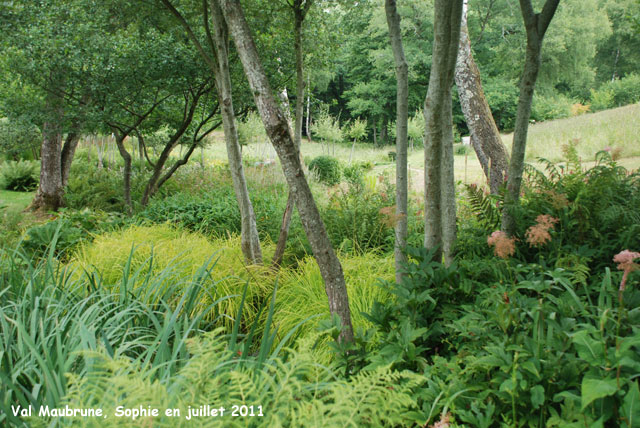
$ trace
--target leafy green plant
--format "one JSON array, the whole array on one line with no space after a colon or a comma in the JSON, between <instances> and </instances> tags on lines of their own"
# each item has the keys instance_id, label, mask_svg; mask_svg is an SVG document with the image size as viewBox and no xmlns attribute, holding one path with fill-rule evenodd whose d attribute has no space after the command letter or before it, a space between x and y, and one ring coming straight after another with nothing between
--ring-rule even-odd
<instances>
[{"instance_id":1,"label":"leafy green plant","mask_svg":"<svg viewBox=\"0 0 640 428\"><path fill-rule=\"evenodd\" d=\"M38 162L34 161L19 160L6 162L0 165L0 187L7 190L16 191L32 191L37 188L39 181L39 166Z\"/></svg>"},{"instance_id":2,"label":"leafy green plant","mask_svg":"<svg viewBox=\"0 0 640 428\"><path fill-rule=\"evenodd\" d=\"M132 359L121 356L110 357L105 352L85 353L84 359L91 362L85 375L72 377L68 395L64 402L75 408L101 407L108 414L114 414L117 407L134 408L140 406L160 409L173 408L180 412L180 417L167 417L162 410L157 418L144 417L128 423L133 425L151 423L155 426L223 426L227 427L290 426L305 427L328 426L369 426L374 427L408 425L416 422L415 403L412 394L422 382L422 377L415 374L395 372L385 368L359 374L348 381L339 379L330 367L319 366L309 351L290 352L286 359L271 357L262 368L245 367L246 361L257 357L239 357L226 347L226 338L215 331L190 342L189 349L192 355L183 369L160 382L154 382L153 372ZM215 417L194 417L186 420L190 410L214 403L223 406L225 414ZM114 426L128 421L96 418L82 421L89 426ZM34 426L46 425L48 420L33 420Z\"/></svg>"},{"instance_id":3,"label":"leafy green plant","mask_svg":"<svg viewBox=\"0 0 640 428\"><path fill-rule=\"evenodd\" d=\"M313 172L318 181L329 186L332 186L339 183L342 175L342 173L339 161L335 158L330 156L323 155L315 158L309 163L309 170Z\"/></svg>"},{"instance_id":4,"label":"leafy green plant","mask_svg":"<svg viewBox=\"0 0 640 428\"><path fill-rule=\"evenodd\" d=\"M42 135L38 128L25 117L20 117L16 118L0 118L0 152L4 154L8 159L17 160L21 157L26 157L35 158L34 153L41 144Z\"/></svg>"},{"instance_id":5,"label":"leafy green plant","mask_svg":"<svg viewBox=\"0 0 640 428\"><path fill-rule=\"evenodd\" d=\"M200 266L191 277L184 277L182 282L170 282L166 280L173 274L171 265L145 276L145 287L135 287L144 273L135 272L131 269L130 256L114 285L103 283L99 271L89 269L83 273L58 268L53 257L58 237L56 233L47 258L33 262L19 250L0 250L0 281L3 285L0 302L0 423L15 426L26 426L25 422L13 416L11 406L33 407L37 409L41 406L59 407L66 393L68 376L82 376L93 370L95 360L83 358L83 352L102 352L114 358L127 358L159 379L170 375L183 365L188 355L186 346L191 337L211 325L220 315L217 305L224 297L205 306L198 303L210 293L204 284L210 280L210 263ZM148 301L147 294L162 288L152 303Z\"/></svg>"}]
</instances>

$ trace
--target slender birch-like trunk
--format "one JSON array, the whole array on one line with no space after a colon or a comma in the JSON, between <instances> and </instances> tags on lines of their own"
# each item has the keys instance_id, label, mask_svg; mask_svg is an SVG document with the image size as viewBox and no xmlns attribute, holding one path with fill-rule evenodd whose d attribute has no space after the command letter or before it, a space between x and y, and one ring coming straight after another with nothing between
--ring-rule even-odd
<instances>
[{"instance_id":1,"label":"slender birch-like trunk","mask_svg":"<svg viewBox=\"0 0 640 428\"><path fill-rule=\"evenodd\" d=\"M516 116L516 120L513 138L512 149L502 221L502 230L512 236L515 232L515 219L513 211L519 200L523 171L529 121L534 92L540 66L542 44L545 34L559 4L559 0L546 0L541 13L535 13L532 5L531 0L520 0L520 6L526 30L527 40L524 69L520 84L520 92Z\"/></svg>"},{"instance_id":2,"label":"slender birch-like trunk","mask_svg":"<svg viewBox=\"0 0 640 428\"><path fill-rule=\"evenodd\" d=\"M304 173L294 141L289 131L286 119L276 101L261 62L239 1L235 0L220 0L224 15L242 63L266 131L279 157L285 177L292 192L305 230L324 281L331 314L336 316L341 320L342 328L339 339L344 342L353 342L353 335L347 291L342 267L334 251Z\"/></svg>"},{"instance_id":3,"label":"slender birch-like trunk","mask_svg":"<svg viewBox=\"0 0 640 428\"><path fill-rule=\"evenodd\" d=\"M424 105L425 131L424 143L425 153L425 247L429 249L437 248L434 257L436 261L441 261L443 253L447 265L453 261L453 248L456 237L456 222L455 187L453 172L453 131L451 91L454 80L454 74L459 40L462 9L462 0L435 0L433 59L428 90Z\"/></svg>"},{"instance_id":4,"label":"slender birch-like trunk","mask_svg":"<svg viewBox=\"0 0 640 428\"><path fill-rule=\"evenodd\" d=\"M408 260L404 251L407 243L407 227L408 221L407 194L408 190L407 175L408 106L408 66L403 49L400 22L400 17L397 11L395 0L385 0L385 7L391 45L396 66L397 95L396 144L396 214L394 255L395 259L395 276L398 283L402 280L403 265Z\"/></svg>"}]
</instances>

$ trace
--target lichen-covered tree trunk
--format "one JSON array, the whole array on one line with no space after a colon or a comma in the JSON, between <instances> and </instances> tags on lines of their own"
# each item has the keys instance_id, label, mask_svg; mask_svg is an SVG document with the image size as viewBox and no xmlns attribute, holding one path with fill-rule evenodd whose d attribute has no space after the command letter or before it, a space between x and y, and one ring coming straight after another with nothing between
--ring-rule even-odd
<instances>
[{"instance_id":1,"label":"lichen-covered tree trunk","mask_svg":"<svg viewBox=\"0 0 640 428\"><path fill-rule=\"evenodd\" d=\"M254 209L250 198L242 161L241 148L239 142L232 96L232 89L229 69L228 50L228 30L218 0L212 0L211 5L211 13L214 26L213 36L219 71L216 75L216 84L221 111L228 158L234 189L241 214L241 247L247 263L254 264L262 264L262 253Z\"/></svg>"},{"instance_id":2,"label":"lichen-covered tree trunk","mask_svg":"<svg viewBox=\"0 0 640 428\"><path fill-rule=\"evenodd\" d=\"M455 81L458 91L463 114L471 135L471 141L489 183L491 193L497 194L504 181L509 162L509 157L506 149L502 141L483 90L479 70L473 58L467 26L466 12L468 0L464 0L460 39L455 76Z\"/></svg>"},{"instance_id":3,"label":"lichen-covered tree trunk","mask_svg":"<svg viewBox=\"0 0 640 428\"><path fill-rule=\"evenodd\" d=\"M286 180L294 196L301 220L324 280L331 314L339 318L342 325L340 340L344 342L353 342L353 335L347 291L342 267L334 251L304 173L296 147L283 112L278 106L264 70L240 4L238 0L220 0L224 15L242 63L266 131L279 157Z\"/></svg>"},{"instance_id":4,"label":"lichen-covered tree trunk","mask_svg":"<svg viewBox=\"0 0 640 428\"><path fill-rule=\"evenodd\" d=\"M535 13L532 5L531 0L519 0L527 35L527 42L524 69L520 84L520 92L517 110L508 177L502 221L502 230L512 236L515 231L515 220L513 209L518 204L522 179L529 121L535 86L540 67L542 42L545 34L559 4L559 0L546 0L541 13Z\"/></svg>"},{"instance_id":5,"label":"lichen-covered tree trunk","mask_svg":"<svg viewBox=\"0 0 640 428\"><path fill-rule=\"evenodd\" d=\"M395 259L395 276L398 283L402 280L403 265L407 259L404 251L407 243L407 228L408 220L407 197L408 190L407 167L408 115L408 66L403 49L399 15L397 11L395 0L385 0L385 7L391 45L396 66L397 95L396 144L396 214L394 255Z\"/></svg>"},{"instance_id":6,"label":"lichen-covered tree trunk","mask_svg":"<svg viewBox=\"0 0 640 428\"><path fill-rule=\"evenodd\" d=\"M444 253L446 265L453 261L453 248L456 237L456 220L455 187L453 172L453 131L451 91L454 80L454 74L459 41L462 6L462 0L436 0L434 7L434 40L431 71L428 90L424 105L425 131L424 141L425 153L425 247L429 249L437 248L433 258L440 262Z\"/></svg>"}]
</instances>

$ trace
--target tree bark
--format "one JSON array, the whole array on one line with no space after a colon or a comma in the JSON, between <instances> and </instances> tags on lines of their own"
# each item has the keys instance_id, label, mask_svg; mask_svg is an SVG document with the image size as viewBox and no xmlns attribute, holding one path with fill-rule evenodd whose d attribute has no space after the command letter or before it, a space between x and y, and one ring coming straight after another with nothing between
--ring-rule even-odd
<instances>
[{"instance_id":1,"label":"tree bark","mask_svg":"<svg viewBox=\"0 0 640 428\"><path fill-rule=\"evenodd\" d=\"M544 36L559 4L559 0L546 0L541 13L535 13L530 0L520 0L520 6L526 30L527 40L524 69L520 85L520 91L512 147L502 221L502 230L512 236L515 232L515 219L513 211L519 202L520 191L522 179L529 121L535 86L539 71L541 59L541 50Z\"/></svg>"},{"instance_id":2,"label":"tree bark","mask_svg":"<svg viewBox=\"0 0 640 428\"><path fill-rule=\"evenodd\" d=\"M331 314L339 316L342 326L339 340L346 342L353 342L353 330L351 322L347 291L342 267L332 247L327 233L305 176L295 144L289 132L287 121L275 100L241 7L239 0L220 0L223 12L232 35L268 136L273 144L281 162L285 177L292 192L306 233L317 261L324 281Z\"/></svg>"},{"instance_id":3,"label":"tree bark","mask_svg":"<svg viewBox=\"0 0 640 428\"><path fill-rule=\"evenodd\" d=\"M43 139L41 150L41 166L39 186L35 197L29 208L34 211L38 210L43 211L57 211L63 204L63 199L64 191L62 182L61 141L61 136L60 121L55 122L44 122L42 131Z\"/></svg>"},{"instance_id":4,"label":"tree bark","mask_svg":"<svg viewBox=\"0 0 640 428\"><path fill-rule=\"evenodd\" d=\"M221 111L229 164L231 172L233 184L241 214L241 247L247 263L252 264L262 264L263 260L255 213L251 202L242 162L241 148L238 138L235 113L233 106L231 78L229 70L228 51L229 42L227 25L224 19L218 0L212 0L211 5L211 13L214 26L213 36L218 68L216 75L216 83Z\"/></svg>"},{"instance_id":5,"label":"tree bark","mask_svg":"<svg viewBox=\"0 0 640 428\"><path fill-rule=\"evenodd\" d=\"M314 0L294 0L292 7L294 14L294 46L296 62L296 97L295 116L294 143L301 159L301 164L304 165L300 151L301 147L304 103L304 90L305 86L304 81L303 58L303 23L307 13ZM278 240L276 247L272 264L274 268L278 268L282 261L286 247L293 211L294 199L292 192L290 190L283 216L282 223Z\"/></svg>"},{"instance_id":6,"label":"tree bark","mask_svg":"<svg viewBox=\"0 0 640 428\"><path fill-rule=\"evenodd\" d=\"M67 136L63 145L61 153L61 175L62 185L64 188L68 184L68 180L71 166L79 141L79 134L75 131L71 131Z\"/></svg>"},{"instance_id":7,"label":"tree bark","mask_svg":"<svg viewBox=\"0 0 640 428\"><path fill-rule=\"evenodd\" d=\"M455 185L453 173L453 131L451 90L453 82L459 40L462 9L462 0L447 1L443 0L435 0L433 59L428 90L424 105L425 131L424 143L425 149L425 248L436 249L434 256L435 261L441 261L443 253L447 265L453 261L453 248L456 237L456 226Z\"/></svg>"},{"instance_id":8,"label":"tree bark","mask_svg":"<svg viewBox=\"0 0 640 428\"><path fill-rule=\"evenodd\" d=\"M407 176L407 152L408 130L408 66L403 49L400 22L400 17L397 11L395 0L385 0L385 7L391 45L396 66L397 90L396 148L396 214L394 254L395 258L395 272L396 282L400 283L403 277L403 266L407 260L405 249L407 242L407 224L408 219L407 198L408 187Z\"/></svg>"},{"instance_id":9,"label":"tree bark","mask_svg":"<svg viewBox=\"0 0 640 428\"><path fill-rule=\"evenodd\" d=\"M460 39L455 75L455 80L463 113L471 134L471 141L488 181L491 193L495 194L499 193L499 188L503 185L509 162L509 157L506 149L502 141L483 90L479 70L473 58L467 26L467 0L464 0Z\"/></svg>"},{"instance_id":10,"label":"tree bark","mask_svg":"<svg viewBox=\"0 0 640 428\"><path fill-rule=\"evenodd\" d=\"M132 157L126 149L124 145L124 140L128 134L120 133L119 131L115 131L115 140L117 148L124 162L123 181L123 195L129 216L133 213L131 194Z\"/></svg>"}]
</instances>

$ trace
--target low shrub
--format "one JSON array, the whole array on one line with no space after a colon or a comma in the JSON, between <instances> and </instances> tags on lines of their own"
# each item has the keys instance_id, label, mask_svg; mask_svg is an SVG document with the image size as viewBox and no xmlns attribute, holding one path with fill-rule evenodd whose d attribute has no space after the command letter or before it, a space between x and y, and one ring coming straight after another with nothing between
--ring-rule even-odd
<instances>
[{"instance_id":1,"label":"low shrub","mask_svg":"<svg viewBox=\"0 0 640 428\"><path fill-rule=\"evenodd\" d=\"M335 185L339 183L342 175L340 164L338 160L330 156L323 155L315 158L309 163L309 170L313 172L318 181L329 186Z\"/></svg>"},{"instance_id":2,"label":"low shrub","mask_svg":"<svg viewBox=\"0 0 640 428\"><path fill-rule=\"evenodd\" d=\"M245 305L245 318L251 322L261 302L269 293L272 284L267 267L245 265L238 238L209 240L200 234L178 230L166 224L151 226L135 226L122 230L97 236L92 243L81 245L68 267L75 270L77 275L84 271L96 271L101 279L102 287L110 290L117 289L123 277L123 271L129 271L132 278L131 286L145 291L140 295L145 303L156 303L167 291L179 285L187 289L189 279L206 266L205 293L194 307L194 311L201 311L219 299L225 299L217 304L220 313L226 315L223 324L229 326L238 310L245 281L252 280L252 284L249 288ZM267 258L273 250L270 245L263 245L263 252ZM148 284L152 277L155 285L152 289Z\"/></svg>"},{"instance_id":3,"label":"low shrub","mask_svg":"<svg viewBox=\"0 0 640 428\"><path fill-rule=\"evenodd\" d=\"M576 101L562 94L557 93L545 94L541 94L535 93L532 106L531 119L538 122L563 118L571 117L572 107L576 102Z\"/></svg>"},{"instance_id":4,"label":"low shrub","mask_svg":"<svg viewBox=\"0 0 640 428\"><path fill-rule=\"evenodd\" d=\"M0 188L12 191L20 191L25 192L34 190L38 187L40 170L38 161L33 161L21 160L19 161L12 161L6 162L0 165Z\"/></svg>"},{"instance_id":5,"label":"low shrub","mask_svg":"<svg viewBox=\"0 0 640 428\"><path fill-rule=\"evenodd\" d=\"M622 78L607 82L602 85L596 90L591 89L591 100L594 111L603 110L640 102L640 74L636 74L632 73Z\"/></svg>"}]
</instances>

